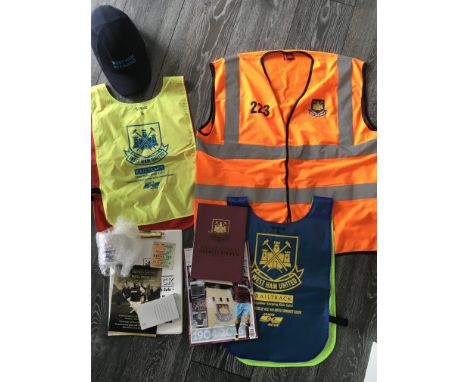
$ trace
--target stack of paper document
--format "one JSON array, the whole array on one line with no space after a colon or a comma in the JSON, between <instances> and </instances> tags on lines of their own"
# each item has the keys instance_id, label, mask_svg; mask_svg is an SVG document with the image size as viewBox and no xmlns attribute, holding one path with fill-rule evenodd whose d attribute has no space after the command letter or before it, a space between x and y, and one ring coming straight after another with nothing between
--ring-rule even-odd
<instances>
[{"instance_id":1,"label":"stack of paper document","mask_svg":"<svg viewBox=\"0 0 468 382\"><path fill-rule=\"evenodd\" d=\"M174 295L171 299L163 301L163 305L157 304L157 308L165 309L171 306L171 300L175 303L178 313L178 318L166 323L158 325L156 330L147 329L143 329L145 333L132 331L127 333L123 330L109 330L108 335L129 335L127 334L154 336L156 331L157 335L172 334L181 334L183 322L183 305L182 296L183 290L182 255L183 251L182 242L182 230L164 230L161 237L157 238L152 237L143 239L144 250L140 258L138 258L135 264L137 266L149 266L161 269L160 296L155 300L149 299L142 304L136 303L132 310L135 319L138 321L136 314L141 307L169 296ZM115 272L111 272L109 291L109 320L111 317L112 301ZM166 313L172 317L177 317L170 307ZM146 313L150 312L150 306L143 308ZM153 305L153 313L156 314L156 309ZM123 304L129 304L121 299Z\"/></svg>"}]
</instances>

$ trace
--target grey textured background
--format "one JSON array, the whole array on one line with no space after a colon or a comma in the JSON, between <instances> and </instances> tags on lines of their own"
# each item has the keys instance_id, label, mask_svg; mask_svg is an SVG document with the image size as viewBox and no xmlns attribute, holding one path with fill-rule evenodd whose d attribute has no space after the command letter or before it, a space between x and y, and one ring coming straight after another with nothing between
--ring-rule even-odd
<instances>
[{"instance_id":1,"label":"grey textured background","mask_svg":"<svg viewBox=\"0 0 468 382\"><path fill-rule=\"evenodd\" d=\"M186 79L194 125L198 128L207 118L209 110L211 79L208 63L215 59L241 51L248 51L298 48L334 52L359 58L367 62L367 103L369 115L374 123L377 118L376 85L377 63L376 0L242 0L118 0L110 1L92 0L92 9L103 4L110 4L126 12L142 33L150 56L153 72L152 84L145 93L132 100L136 101L150 98L159 91L163 76L183 75ZM363 381L372 343L376 338L377 317L376 256L362 254L338 256L336 261L337 279L337 314L350 320L348 328L338 327L336 347L331 356L319 366L306 368L256 368L243 365L225 351L221 345L189 347L187 335L187 321L185 316L185 334L153 338L133 337L107 337L108 297L108 280L100 274L97 261L97 252L94 239L95 229L93 221L91 252L92 291L91 296L92 381L292 381ZM93 55L91 84L106 82L105 77ZM189 230L184 233L184 245L191 246L193 232Z\"/></svg>"}]
</instances>

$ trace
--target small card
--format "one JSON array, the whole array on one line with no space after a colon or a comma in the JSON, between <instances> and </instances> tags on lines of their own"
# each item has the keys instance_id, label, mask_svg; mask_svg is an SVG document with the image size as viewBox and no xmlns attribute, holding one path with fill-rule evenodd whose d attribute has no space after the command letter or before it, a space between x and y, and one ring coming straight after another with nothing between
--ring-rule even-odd
<instances>
[{"instance_id":1,"label":"small card","mask_svg":"<svg viewBox=\"0 0 468 382\"><path fill-rule=\"evenodd\" d=\"M150 262L150 266L154 268L158 268L173 269L173 259L175 251L175 243L158 242L154 242L152 249L153 254Z\"/></svg>"},{"instance_id":2,"label":"small card","mask_svg":"<svg viewBox=\"0 0 468 382\"><path fill-rule=\"evenodd\" d=\"M175 298L175 293L167 296L142 304L137 307L137 313L141 328L143 330L174 320L179 318L179 313L177 309Z\"/></svg>"}]
</instances>

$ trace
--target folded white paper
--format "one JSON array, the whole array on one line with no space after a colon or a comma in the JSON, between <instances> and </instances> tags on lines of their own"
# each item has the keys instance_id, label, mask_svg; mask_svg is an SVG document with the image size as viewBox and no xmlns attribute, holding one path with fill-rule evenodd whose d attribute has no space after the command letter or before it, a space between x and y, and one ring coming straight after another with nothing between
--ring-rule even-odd
<instances>
[{"instance_id":1,"label":"folded white paper","mask_svg":"<svg viewBox=\"0 0 468 382\"><path fill-rule=\"evenodd\" d=\"M140 324L142 330L156 326L179 318L179 313L176 305L175 294L170 294L170 295L145 303L139 305L136 310Z\"/></svg>"}]
</instances>

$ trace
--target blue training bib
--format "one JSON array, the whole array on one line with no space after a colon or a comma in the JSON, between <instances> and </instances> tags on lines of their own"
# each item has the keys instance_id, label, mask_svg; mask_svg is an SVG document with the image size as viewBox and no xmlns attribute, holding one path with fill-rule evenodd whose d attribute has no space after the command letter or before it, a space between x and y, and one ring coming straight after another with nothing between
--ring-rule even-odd
<instances>
[{"instance_id":1,"label":"blue training bib","mask_svg":"<svg viewBox=\"0 0 468 382\"><path fill-rule=\"evenodd\" d=\"M310 361L320 354L327 343L329 336L330 270L333 250L332 235L332 198L314 197L310 211L300 220L284 224L264 221L249 210L248 230L247 234L252 266L252 280L254 284L256 312L259 338L251 341L230 342L225 344L226 349L235 356L247 360L287 363ZM229 205L247 205L247 198L229 198Z\"/></svg>"}]
</instances>

